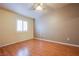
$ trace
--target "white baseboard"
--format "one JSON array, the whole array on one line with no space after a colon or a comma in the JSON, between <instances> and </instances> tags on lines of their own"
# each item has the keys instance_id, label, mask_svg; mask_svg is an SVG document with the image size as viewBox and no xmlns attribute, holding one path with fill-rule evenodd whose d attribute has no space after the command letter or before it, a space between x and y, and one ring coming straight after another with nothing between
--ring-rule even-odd
<instances>
[{"instance_id":1,"label":"white baseboard","mask_svg":"<svg viewBox=\"0 0 79 59\"><path fill-rule=\"evenodd\" d=\"M72 44L60 42L50 40L39 38L35 38L35 39L46 41L56 43L65 45L70 46L79 47L79 45ZM26 41L26 40L22 40L22 41L18 41L16 42L3 45L0 46L1 47L7 46L13 44L18 43L24 41ZM27 39L27 40L31 40L32 39ZM33 39L34 39L34 38L33 38Z\"/></svg>"},{"instance_id":2,"label":"white baseboard","mask_svg":"<svg viewBox=\"0 0 79 59\"><path fill-rule=\"evenodd\" d=\"M14 44L21 42L26 41L26 40L21 40L19 41L18 41L11 43L3 45L0 46L1 47L2 47ZM27 39L27 40L31 40L32 39ZM33 39L34 39L34 38L33 37Z\"/></svg>"},{"instance_id":3,"label":"white baseboard","mask_svg":"<svg viewBox=\"0 0 79 59\"><path fill-rule=\"evenodd\" d=\"M50 40L39 38L34 38L36 39L46 41L56 43L65 45L70 46L79 47L79 45L72 44L68 43L59 42Z\"/></svg>"}]
</instances>

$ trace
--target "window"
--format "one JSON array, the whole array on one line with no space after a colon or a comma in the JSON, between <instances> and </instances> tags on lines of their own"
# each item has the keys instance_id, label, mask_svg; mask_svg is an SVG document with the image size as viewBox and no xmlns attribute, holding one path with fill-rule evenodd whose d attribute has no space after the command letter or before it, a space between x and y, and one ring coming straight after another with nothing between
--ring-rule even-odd
<instances>
[{"instance_id":1,"label":"window","mask_svg":"<svg viewBox=\"0 0 79 59\"><path fill-rule=\"evenodd\" d=\"M23 32L27 31L27 21L21 20L17 20L17 32Z\"/></svg>"}]
</instances>

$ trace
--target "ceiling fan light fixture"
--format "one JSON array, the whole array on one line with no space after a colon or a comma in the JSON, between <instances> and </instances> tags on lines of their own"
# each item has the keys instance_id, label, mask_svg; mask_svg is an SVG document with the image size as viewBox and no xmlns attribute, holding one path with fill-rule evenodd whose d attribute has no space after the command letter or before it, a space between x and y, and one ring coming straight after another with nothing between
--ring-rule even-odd
<instances>
[{"instance_id":1,"label":"ceiling fan light fixture","mask_svg":"<svg viewBox=\"0 0 79 59\"><path fill-rule=\"evenodd\" d=\"M39 11L43 10L43 9L40 5L36 7L36 10L40 10Z\"/></svg>"}]
</instances>

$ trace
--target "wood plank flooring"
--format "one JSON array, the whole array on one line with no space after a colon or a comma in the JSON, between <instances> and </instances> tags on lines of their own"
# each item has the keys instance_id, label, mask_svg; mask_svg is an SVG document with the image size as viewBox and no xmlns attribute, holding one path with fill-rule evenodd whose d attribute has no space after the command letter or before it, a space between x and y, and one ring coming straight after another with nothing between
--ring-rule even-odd
<instances>
[{"instance_id":1,"label":"wood plank flooring","mask_svg":"<svg viewBox=\"0 0 79 59\"><path fill-rule=\"evenodd\" d=\"M68 46L54 43L49 42L40 40L32 39L33 40L29 40L18 43L10 45L3 47L0 48L0 56L79 56L79 48L77 47Z\"/></svg>"}]
</instances>

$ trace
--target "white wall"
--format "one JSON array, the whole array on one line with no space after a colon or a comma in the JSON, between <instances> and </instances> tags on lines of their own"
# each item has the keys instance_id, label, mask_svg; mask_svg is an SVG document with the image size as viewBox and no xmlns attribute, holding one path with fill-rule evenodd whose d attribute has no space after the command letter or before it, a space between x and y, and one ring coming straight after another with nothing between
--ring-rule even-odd
<instances>
[{"instance_id":1,"label":"white wall","mask_svg":"<svg viewBox=\"0 0 79 59\"><path fill-rule=\"evenodd\" d=\"M10 12L12 11L3 10L5 9L0 9L0 46L2 46L14 43L21 41L28 40L28 39L32 39L34 35L33 34L33 19L28 17L24 17L20 15ZM16 22L19 18L20 19L24 20L28 22L28 28L27 32L17 32L16 29Z\"/></svg>"},{"instance_id":2,"label":"white wall","mask_svg":"<svg viewBox=\"0 0 79 59\"><path fill-rule=\"evenodd\" d=\"M78 12L79 8L79 3L78 5L76 4L72 4L72 5L65 7L61 9L58 9L54 11L52 10L45 14L44 14L40 17L36 19L36 37L41 38L43 38L49 40L55 41L62 42L66 43L79 45L79 10Z\"/></svg>"}]
</instances>

